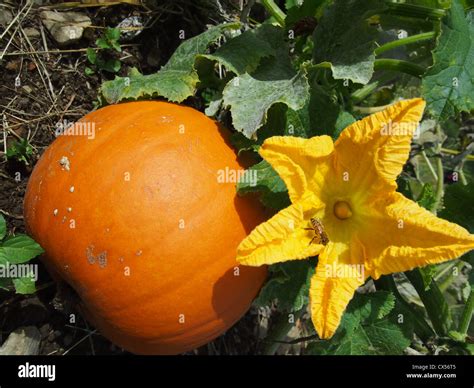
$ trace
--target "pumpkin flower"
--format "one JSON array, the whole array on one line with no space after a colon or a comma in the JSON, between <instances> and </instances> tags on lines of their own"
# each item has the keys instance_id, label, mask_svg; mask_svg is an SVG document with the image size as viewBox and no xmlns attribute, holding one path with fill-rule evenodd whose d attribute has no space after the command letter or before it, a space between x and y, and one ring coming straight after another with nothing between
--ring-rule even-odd
<instances>
[{"instance_id":1,"label":"pumpkin flower","mask_svg":"<svg viewBox=\"0 0 474 388\"><path fill-rule=\"evenodd\" d=\"M260 149L260 155L269 162L286 184L292 204L252 231L238 246L237 259L241 264L255 266L302 259L319 255L317 267L310 284L310 304L312 320L319 336L324 339L330 338L337 329L344 311L356 290L369 276L376 280L382 275L408 270L453 259L474 248L474 236L462 227L439 218L397 192L396 180L409 156L411 139L423 114L425 103L422 99L412 99L399 102L378 113L369 116L347 127L335 142L328 136L318 136L308 139L287 136L267 138Z\"/></svg>"}]
</instances>

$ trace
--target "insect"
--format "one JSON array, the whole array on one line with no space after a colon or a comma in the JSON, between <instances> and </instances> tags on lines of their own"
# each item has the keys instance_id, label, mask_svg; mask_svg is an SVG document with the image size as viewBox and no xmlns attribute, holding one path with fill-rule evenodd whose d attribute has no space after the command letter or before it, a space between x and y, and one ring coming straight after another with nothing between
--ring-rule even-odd
<instances>
[{"instance_id":1,"label":"insect","mask_svg":"<svg viewBox=\"0 0 474 388\"><path fill-rule=\"evenodd\" d=\"M311 218L310 220L311 224L311 228L303 228L306 230L313 230L316 234L312 239L309 244L310 246L313 242L313 241L317 240L317 243L324 245L328 245L329 239L325 231L322 223L321 220L315 218Z\"/></svg>"}]
</instances>

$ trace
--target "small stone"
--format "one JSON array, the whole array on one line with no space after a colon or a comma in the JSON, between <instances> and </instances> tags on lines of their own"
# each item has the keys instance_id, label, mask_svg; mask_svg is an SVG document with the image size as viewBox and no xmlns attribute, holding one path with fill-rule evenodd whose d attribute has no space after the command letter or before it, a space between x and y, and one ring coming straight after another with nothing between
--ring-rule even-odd
<instances>
[{"instance_id":1,"label":"small stone","mask_svg":"<svg viewBox=\"0 0 474 388\"><path fill-rule=\"evenodd\" d=\"M25 34L30 38L35 38L40 36L40 31L37 30L37 29L30 27L26 27L24 30Z\"/></svg>"},{"instance_id":2,"label":"small stone","mask_svg":"<svg viewBox=\"0 0 474 388\"><path fill-rule=\"evenodd\" d=\"M55 216L59 215L58 214L58 209L54 209L53 214Z\"/></svg>"},{"instance_id":3,"label":"small stone","mask_svg":"<svg viewBox=\"0 0 474 388\"><path fill-rule=\"evenodd\" d=\"M72 194L73 193L75 189L74 186L71 186L69 190Z\"/></svg>"},{"instance_id":4,"label":"small stone","mask_svg":"<svg viewBox=\"0 0 474 388\"><path fill-rule=\"evenodd\" d=\"M43 23L56 41L58 43L63 45L77 41L82 37L85 28L91 25L91 19L86 15L76 12L65 12L43 11L39 14Z\"/></svg>"}]
</instances>

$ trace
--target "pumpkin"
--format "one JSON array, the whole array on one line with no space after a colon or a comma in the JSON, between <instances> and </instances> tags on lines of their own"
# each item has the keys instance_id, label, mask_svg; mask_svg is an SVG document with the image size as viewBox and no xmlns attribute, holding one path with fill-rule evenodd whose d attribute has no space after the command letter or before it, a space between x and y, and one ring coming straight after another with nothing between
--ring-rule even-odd
<instances>
[{"instance_id":1,"label":"pumpkin","mask_svg":"<svg viewBox=\"0 0 474 388\"><path fill-rule=\"evenodd\" d=\"M29 180L25 197L24 214L28 231L45 250L43 261L51 272L71 285L81 299L85 315L103 335L119 346L137 354L175 354L191 350L212 340L232 326L248 309L266 277L265 268L239 267L235 259L237 245L254 227L265 219L263 208L254 199L236 196L235 177L242 167L228 142L229 133L203 114L191 108L160 101L141 101L108 106L88 114L56 139L40 158Z\"/></svg>"}]
</instances>

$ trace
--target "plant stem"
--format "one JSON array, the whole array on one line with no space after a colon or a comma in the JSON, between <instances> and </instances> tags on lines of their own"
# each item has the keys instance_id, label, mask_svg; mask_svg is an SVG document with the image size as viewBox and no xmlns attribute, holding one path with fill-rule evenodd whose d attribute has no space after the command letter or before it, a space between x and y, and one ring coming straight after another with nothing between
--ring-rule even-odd
<instances>
[{"instance_id":1,"label":"plant stem","mask_svg":"<svg viewBox=\"0 0 474 388\"><path fill-rule=\"evenodd\" d=\"M434 169L428 157L427 156L425 151L423 150L421 153L427 165L428 166L431 173L437 182L438 178L438 177L435 170Z\"/></svg>"},{"instance_id":2,"label":"plant stem","mask_svg":"<svg viewBox=\"0 0 474 388\"><path fill-rule=\"evenodd\" d=\"M462 271L462 270L464 266L464 262L460 260L451 267L448 267L448 271L450 269L451 271L448 275L444 280L440 282L439 287L442 292L444 292L450 285L454 278L454 270L456 267L458 272ZM435 280L436 282L436 277Z\"/></svg>"},{"instance_id":3,"label":"plant stem","mask_svg":"<svg viewBox=\"0 0 474 388\"><path fill-rule=\"evenodd\" d=\"M272 326L271 330L265 339L266 344L263 350L263 354L267 355L271 355L275 354L278 349L281 345L282 340L296 323L299 318L303 315L307 308L303 307L302 309L297 312L292 313L294 316L294 321L292 324L289 320L289 316L285 313L279 316L276 322Z\"/></svg>"},{"instance_id":4,"label":"plant stem","mask_svg":"<svg viewBox=\"0 0 474 388\"><path fill-rule=\"evenodd\" d=\"M439 20L446 14L446 10L411 4L401 3L395 3L390 1L386 1L385 4L387 8L381 12L395 15L408 17L417 18L427 19L435 21Z\"/></svg>"},{"instance_id":5,"label":"plant stem","mask_svg":"<svg viewBox=\"0 0 474 388\"><path fill-rule=\"evenodd\" d=\"M361 113L364 114L368 115L373 114L384 110L390 105L384 105L382 106L367 107L363 106L353 106L353 110Z\"/></svg>"},{"instance_id":6,"label":"plant stem","mask_svg":"<svg viewBox=\"0 0 474 388\"><path fill-rule=\"evenodd\" d=\"M271 16L273 16L278 23L282 28L285 24L286 15L285 14L274 1L275 0L262 0L262 3Z\"/></svg>"},{"instance_id":7,"label":"plant stem","mask_svg":"<svg viewBox=\"0 0 474 388\"><path fill-rule=\"evenodd\" d=\"M437 172L437 183L436 187L435 200L433 206L434 211L435 215L441 205L444 194L444 172L442 160L441 155L439 155L436 162ZM439 135L441 131L441 128L439 124L437 124L435 130L435 135ZM442 144L437 147L437 153L440 153Z\"/></svg>"},{"instance_id":8,"label":"plant stem","mask_svg":"<svg viewBox=\"0 0 474 388\"><path fill-rule=\"evenodd\" d=\"M439 336L443 337L447 336L452 323L451 313L448 305L443 295L436 282L433 279L428 289L425 289L422 273L423 269L421 268L417 268L411 271L405 272L405 274L410 281L417 292L426 309L427 313L436 332Z\"/></svg>"},{"instance_id":9,"label":"plant stem","mask_svg":"<svg viewBox=\"0 0 474 388\"><path fill-rule=\"evenodd\" d=\"M374 51L376 55L380 55L382 53L404 45L407 45L431 39L435 37L436 33L433 31L431 32L421 33L404 38L392 41L385 44L379 47Z\"/></svg>"},{"instance_id":10,"label":"plant stem","mask_svg":"<svg viewBox=\"0 0 474 388\"><path fill-rule=\"evenodd\" d=\"M458 332L465 336L466 335L472 318L474 306L474 289L471 288L471 291L462 314L461 319L459 325Z\"/></svg>"},{"instance_id":11,"label":"plant stem","mask_svg":"<svg viewBox=\"0 0 474 388\"><path fill-rule=\"evenodd\" d=\"M449 149L445 148L441 148L441 152L444 153L451 155L458 155L462 153L459 151ZM465 160L474 161L474 155L467 155Z\"/></svg>"},{"instance_id":12,"label":"plant stem","mask_svg":"<svg viewBox=\"0 0 474 388\"><path fill-rule=\"evenodd\" d=\"M393 59L387 59L379 59L375 60L374 65L374 70L389 70L403 72L411 75L416 77L420 77L425 73L425 68L421 66L408 61Z\"/></svg>"},{"instance_id":13,"label":"plant stem","mask_svg":"<svg viewBox=\"0 0 474 388\"><path fill-rule=\"evenodd\" d=\"M393 78L393 74L385 74L378 79L366 85L355 91L351 94L351 99L352 99L354 103L358 103L362 101L374 91L379 87L389 81Z\"/></svg>"},{"instance_id":14,"label":"plant stem","mask_svg":"<svg viewBox=\"0 0 474 388\"><path fill-rule=\"evenodd\" d=\"M436 334L428 324L423 317L420 316L410 303L405 300L398 290L396 283L391 275L387 275L383 276L375 282L377 289L383 289L392 292L397 299L401 304L403 309L407 310L413 318L414 324L414 330L418 337L425 343L432 337Z\"/></svg>"},{"instance_id":15,"label":"plant stem","mask_svg":"<svg viewBox=\"0 0 474 388\"><path fill-rule=\"evenodd\" d=\"M407 61L394 59L387 59L376 59L374 62L374 70L386 70L403 72L416 77L419 77L424 74L425 70L422 66ZM313 65L306 66L306 69L317 68L322 68L331 69L331 63L326 61Z\"/></svg>"}]
</instances>

